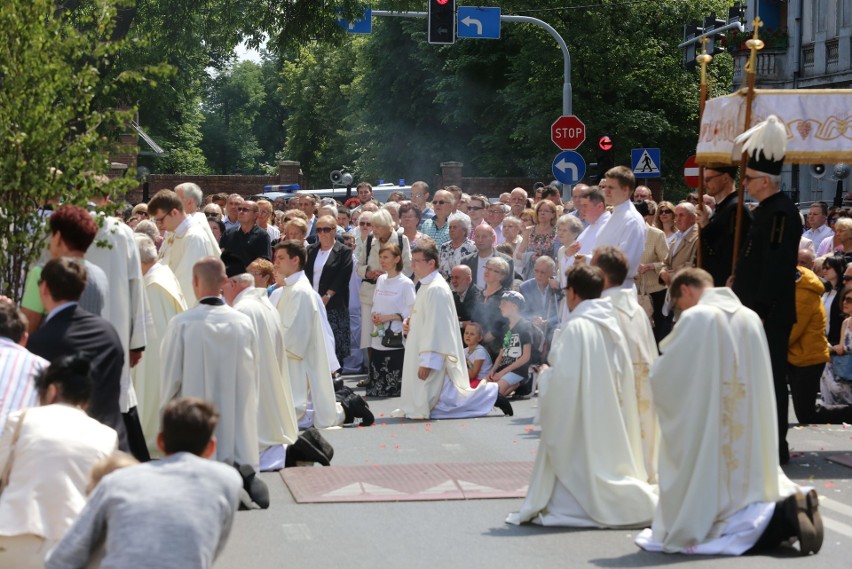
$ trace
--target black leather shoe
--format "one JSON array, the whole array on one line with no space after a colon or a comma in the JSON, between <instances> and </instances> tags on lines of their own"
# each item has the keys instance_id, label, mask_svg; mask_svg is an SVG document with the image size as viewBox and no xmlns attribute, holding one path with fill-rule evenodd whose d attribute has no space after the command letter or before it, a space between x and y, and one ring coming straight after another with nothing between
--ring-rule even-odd
<instances>
[{"instance_id":1,"label":"black leather shoe","mask_svg":"<svg viewBox=\"0 0 852 569\"><path fill-rule=\"evenodd\" d=\"M511 403L507 397L503 395L498 393L494 406L498 408L503 411L506 416L513 416L513 409Z\"/></svg>"}]
</instances>

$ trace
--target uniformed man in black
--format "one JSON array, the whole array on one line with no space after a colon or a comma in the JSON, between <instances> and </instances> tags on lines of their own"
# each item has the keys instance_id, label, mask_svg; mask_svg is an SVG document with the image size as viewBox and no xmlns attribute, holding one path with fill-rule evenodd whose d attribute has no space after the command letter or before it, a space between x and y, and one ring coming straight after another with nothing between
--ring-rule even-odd
<instances>
[{"instance_id":1,"label":"uniformed man in black","mask_svg":"<svg viewBox=\"0 0 852 569\"><path fill-rule=\"evenodd\" d=\"M714 198L717 204L715 211L709 219L704 210L698 208L698 221L702 229L700 235L702 255L702 268L711 274L716 287L724 287L732 272L738 197L735 185L737 166L713 165L704 166L704 189L706 194ZM741 234L741 242L747 236L751 226L751 211L744 206Z\"/></svg>"},{"instance_id":2,"label":"uniformed man in black","mask_svg":"<svg viewBox=\"0 0 852 569\"><path fill-rule=\"evenodd\" d=\"M246 200L239 206L237 219L239 225L228 229L222 237L220 243L223 253L228 252L238 257L246 267L256 259L261 258L271 261L271 242L268 232L260 227L257 223L259 208L256 202Z\"/></svg>"},{"instance_id":3,"label":"uniformed man in black","mask_svg":"<svg viewBox=\"0 0 852 569\"><path fill-rule=\"evenodd\" d=\"M789 335L796 318L795 294L798 248L803 229L800 215L792 201L780 191L780 175L786 143L786 131L778 119L772 115L762 123L763 129L748 131L743 137L753 131L750 145L747 137L744 149L750 156L744 179L744 188L760 203L754 212L752 224L739 255L732 288L743 304L756 312L763 322L768 344L774 380L778 422L780 463L789 463L789 452L786 440L788 425L788 391L786 381L787 355Z\"/></svg>"}]
</instances>

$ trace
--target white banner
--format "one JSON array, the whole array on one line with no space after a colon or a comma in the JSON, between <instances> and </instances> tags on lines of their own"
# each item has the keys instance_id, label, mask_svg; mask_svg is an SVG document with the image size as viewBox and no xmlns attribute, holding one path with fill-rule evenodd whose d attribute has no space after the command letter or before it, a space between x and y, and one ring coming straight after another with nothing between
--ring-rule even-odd
<instances>
[{"instance_id":1,"label":"white banner","mask_svg":"<svg viewBox=\"0 0 852 569\"><path fill-rule=\"evenodd\" d=\"M726 96L707 100L702 120L696 155L698 164L719 163L740 163L741 149L733 143L737 136L774 113L786 127L788 135L785 163L827 163L852 162L852 90L801 90L756 90L752 106L751 124L745 128L745 90Z\"/></svg>"}]
</instances>

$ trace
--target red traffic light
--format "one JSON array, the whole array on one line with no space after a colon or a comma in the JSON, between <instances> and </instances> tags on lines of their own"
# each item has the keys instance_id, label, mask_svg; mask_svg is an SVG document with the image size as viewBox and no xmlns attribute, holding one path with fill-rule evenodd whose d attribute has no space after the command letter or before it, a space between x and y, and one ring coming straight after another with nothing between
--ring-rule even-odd
<instances>
[{"instance_id":1,"label":"red traffic light","mask_svg":"<svg viewBox=\"0 0 852 569\"><path fill-rule=\"evenodd\" d=\"M441 5L445 5L450 1L448 0L436 0L437 3Z\"/></svg>"},{"instance_id":2,"label":"red traffic light","mask_svg":"<svg viewBox=\"0 0 852 569\"><path fill-rule=\"evenodd\" d=\"M601 150L606 151L611 150L614 144L612 139L608 135L604 135L599 138L598 145Z\"/></svg>"}]
</instances>

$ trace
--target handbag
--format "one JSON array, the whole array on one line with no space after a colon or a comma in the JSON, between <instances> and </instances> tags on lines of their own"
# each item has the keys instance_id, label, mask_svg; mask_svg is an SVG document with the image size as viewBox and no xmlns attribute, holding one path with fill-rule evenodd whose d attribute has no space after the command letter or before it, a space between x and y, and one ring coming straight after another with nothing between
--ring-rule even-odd
<instances>
[{"instance_id":1,"label":"handbag","mask_svg":"<svg viewBox=\"0 0 852 569\"><path fill-rule=\"evenodd\" d=\"M10 445L11 449L9 457L3 469L2 474L0 474L0 495L3 491L8 484L14 459L15 448L19 438L24 420L28 409L24 409L21 414L18 422Z\"/></svg>"},{"instance_id":2,"label":"handbag","mask_svg":"<svg viewBox=\"0 0 852 569\"><path fill-rule=\"evenodd\" d=\"M831 362L832 370L835 380L838 380L848 382L852 382L852 354L840 355L831 354Z\"/></svg>"},{"instance_id":3,"label":"handbag","mask_svg":"<svg viewBox=\"0 0 852 569\"><path fill-rule=\"evenodd\" d=\"M403 336L402 332L393 332L388 329L385 331L381 341L381 345L388 348L403 348Z\"/></svg>"}]
</instances>

